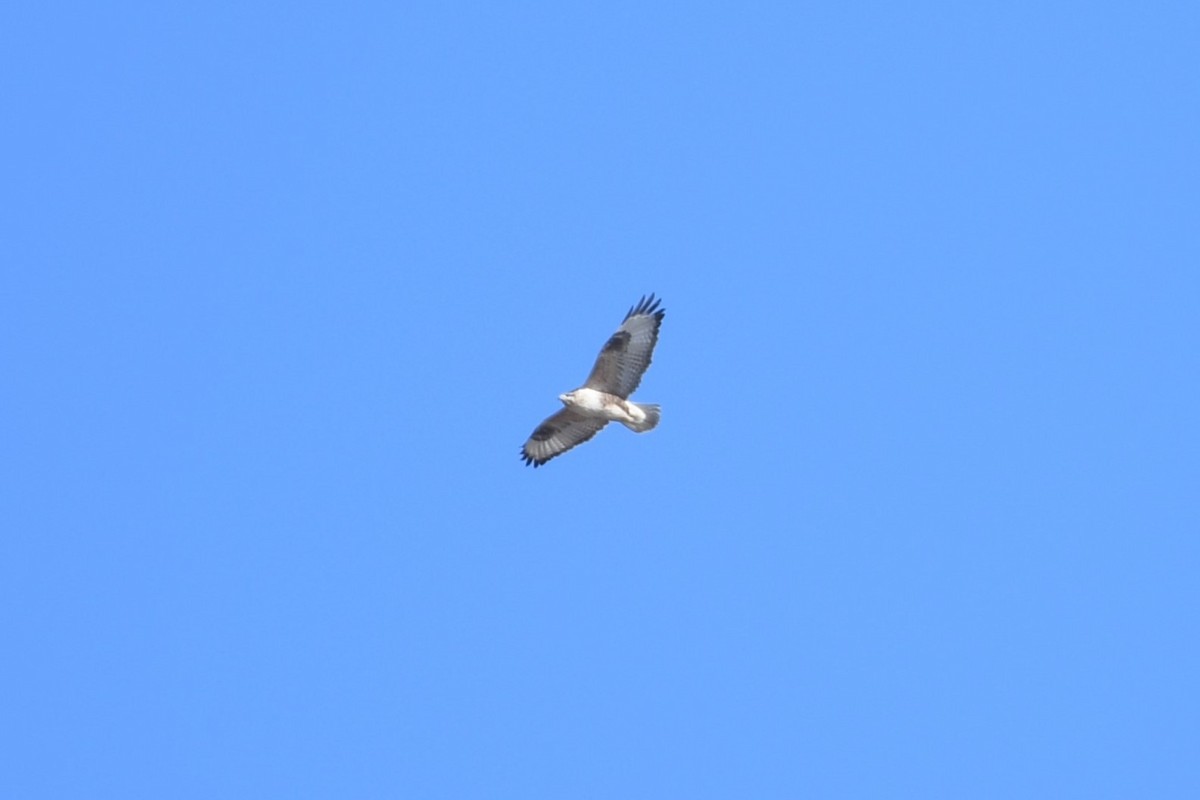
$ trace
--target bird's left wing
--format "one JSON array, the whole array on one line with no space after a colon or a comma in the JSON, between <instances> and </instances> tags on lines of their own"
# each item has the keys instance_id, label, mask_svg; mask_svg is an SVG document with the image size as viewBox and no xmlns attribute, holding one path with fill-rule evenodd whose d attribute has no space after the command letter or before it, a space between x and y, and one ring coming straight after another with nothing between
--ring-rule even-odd
<instances>
[{"instance_id":1,"label":"bird's left wing","mask_svg":"<svg viewBox=\"0 0 1200 800\"><path fill-rule=\"evenodd\" d=\"M543 421L535 430L521 449L521 455L526 464L538 467L553 458L590 439L607 424L608 420L601 418L584 416L569 408L564 408Z\"/></svg>"}]
</instances>

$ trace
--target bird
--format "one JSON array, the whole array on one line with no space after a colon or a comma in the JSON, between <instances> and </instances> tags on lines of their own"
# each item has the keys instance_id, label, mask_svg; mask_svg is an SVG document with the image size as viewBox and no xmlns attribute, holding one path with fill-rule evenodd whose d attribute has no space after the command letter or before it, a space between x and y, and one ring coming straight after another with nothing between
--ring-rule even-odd
<instances>
[{"instance_id":1,"label":"bird","mask_svg":"<svg viewBox=\"0 0 1200 800\"><path fill-rule=\"evenodd\" d=\"M618 421L637 433L649 432L659 424L661 413L659 404L635 403L628 399L637 387L650 364L665 311L652 292L632 306L618 329L605 343L585 383L580 387L558 396L564 407L543 421L519 450L526 466L538 467L593 437L611 421Z\"/></svg>"}]
</instances>

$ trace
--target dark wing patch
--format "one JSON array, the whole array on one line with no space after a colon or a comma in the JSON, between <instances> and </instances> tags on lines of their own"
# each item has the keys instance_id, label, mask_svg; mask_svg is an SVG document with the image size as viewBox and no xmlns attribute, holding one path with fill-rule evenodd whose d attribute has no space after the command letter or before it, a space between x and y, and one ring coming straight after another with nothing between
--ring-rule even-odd
<instances>
[{"instance_id":1,"label":"dark wing patch","mask_svg":"<svg viewBox=\"0 0 1200 800\"><path fill-rule=\"evenodd\" d=\"M531 434L530 439L537 442L543 442L552 438L559 430L557 426L547 423L543 423Z\"/></svg>"},{"instance_id":2,"label":"dark wing patch","mask_svg":"<svg viewBox=\"0 0 1200 800\"><path fill-rule=\"evenodd\" d=\"M632 336L629 332L623 331L618 331L609 338L602 349L602 353L614 351L623 351L627 349Z\"/></svg>"}]
</instances>

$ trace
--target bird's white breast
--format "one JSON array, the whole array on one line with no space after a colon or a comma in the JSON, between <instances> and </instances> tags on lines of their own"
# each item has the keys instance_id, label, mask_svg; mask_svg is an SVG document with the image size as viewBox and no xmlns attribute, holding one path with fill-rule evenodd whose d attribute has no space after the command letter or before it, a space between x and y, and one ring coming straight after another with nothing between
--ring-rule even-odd
<instances>
[{"instance_id":1,"label":"bird's white breast","mask_svg":"<svg viewBox=\"0 0 1200 800\"><path fill-rule=\"evenodd\" d=\"M604 411L610 405L606 394L590 388L581 388L574 392L572 405L582 412L591 413L595 414Z\"/></svg>"}]
</instances>

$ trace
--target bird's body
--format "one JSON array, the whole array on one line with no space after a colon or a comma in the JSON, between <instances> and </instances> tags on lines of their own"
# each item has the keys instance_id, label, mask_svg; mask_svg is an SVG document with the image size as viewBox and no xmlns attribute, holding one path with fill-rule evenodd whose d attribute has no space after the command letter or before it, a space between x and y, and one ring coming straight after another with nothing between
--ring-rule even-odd
<instances>
[{"instance_id":1,"label":"bird's body","mask_svg":"<svg viewBox=\"0 0 1200 800\"><path fill-rule=\"evenodd\" d=\"M596 418L619 422L638 432L643 432L652 428L657 424L659 416L659 406L652 404L638 404L610 393L584 387L559 397L563 403L585 417Z\"/></svg>"},{"instance_id":2,"label":"bird's body","mask_svg":"<svg viewBox=\"0 0 1200 800\"><path fill-rule=\"evenodd\" d=\"M636 403L628 400L650 363L664 313L652 294L631 308L620 328L606 342L584 386L558 396L565 408L543 421L520 450L526 465L540 466L556 456L590 439L611 421L616 421L639 433L654 429L661 417L659 405Z\"/></svg>"}]
</instances>

